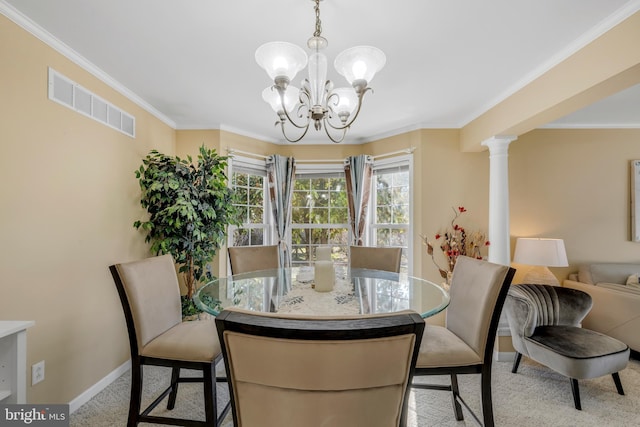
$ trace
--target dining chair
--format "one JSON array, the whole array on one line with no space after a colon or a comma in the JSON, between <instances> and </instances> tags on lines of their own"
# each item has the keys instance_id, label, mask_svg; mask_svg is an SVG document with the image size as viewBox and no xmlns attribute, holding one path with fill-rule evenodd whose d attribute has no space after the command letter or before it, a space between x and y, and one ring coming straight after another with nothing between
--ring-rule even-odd
<instances>
[{"instance_id":1,"label":"dining chair","mask_svg":"<svg viewBox=\"0 0 640 427\"><path fill-rule=\"evenodd\" d=\"M226 309L215 318L231 392L232 412L235 427L330 426L356 426L379 427L406 426L409 388L424 328L424 321L416 312L410 311L381 315L342 317L297 317Z\"/></svg>"},{"instance_id":2,"label":"dining chair","mask_svg":"<svg viewBox=\"0 0 640 427\"><path fill-rule=\"evenodd\" d=\"M399 273L400 269L401 261L402 248L396 247L376 247L354 246L350 246L349 253L349 262L351 268L358 268L378 270Z\"/></svg>"},{"instance_id":3,"label":"dining chair","mask_svg":"<svg viewBox=\"0 0 640 427\"><path fill-rule=\"evenodd\" d=\"M445 314L445 326L426 325L425 331L416 366L413 387L421 389L443 390L452 392L453 407L456 420L463 420L462 404L479 424L488 427L493 427L494 423L491 388L492 355L498 324L505 299L515 272L513 268L459 255L454 268L450 288L450 303ZM482 422L460 395L457 378L458 374L480 374L481 390ZM450 375L450 385L443 385L417 383L416 378L434 375Z\"/></svg>"},{"instance_id":4,"label":"dining chair","mask_svg":"<svg viewBox=\"0 0 640 427\"><path fill-rule=\"evenodd\" d=\"M109 266L117 289L123 309L128 332L131 357L131 387L127 427L132 427L141 422L185 426L218 426L230 408L229 403L218 418L217 406L215 366L223 358L214 319L182 322L180 290L173 257L169 254L136 261ZM168 395L167 409L172 410L175 406L179 383L204 382L204 399L205 421L198 421L151 415L151 411ZM143 369L145 365L168 367L172 368L171 384L145 409L141 411L141 400L143 388ZM181 368L202 371L202 377L180 377Z\"/></svg>"},{"instance_id":5,"label":"dining chair","mask_svg":"<svg viewBox=\"0 0 640 427\"><path fill-rule=\"evenodd\" d=\"M249 272L263 270L279 268L279 258L277 245L269 245L265 246L237 246L229 247L228 251L232 275Z\"/></svg>"}]
</instances>

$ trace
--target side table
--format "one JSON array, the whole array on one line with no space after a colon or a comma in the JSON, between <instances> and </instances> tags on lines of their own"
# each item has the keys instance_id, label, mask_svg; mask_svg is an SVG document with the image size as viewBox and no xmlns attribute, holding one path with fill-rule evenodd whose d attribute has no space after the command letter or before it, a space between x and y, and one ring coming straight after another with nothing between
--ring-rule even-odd
<instances>
[{"instance_id":1,"label":"side table","mask_svg":"<svg viewBox=\"0 0 640 427\"><path fill-rule=\"evenodd\" d=\"M26 346L27 340L26 329L34 325L35 321L0 321L0 403L6 404L19 403L26 403Z\"/></svg>"}]
</instances>

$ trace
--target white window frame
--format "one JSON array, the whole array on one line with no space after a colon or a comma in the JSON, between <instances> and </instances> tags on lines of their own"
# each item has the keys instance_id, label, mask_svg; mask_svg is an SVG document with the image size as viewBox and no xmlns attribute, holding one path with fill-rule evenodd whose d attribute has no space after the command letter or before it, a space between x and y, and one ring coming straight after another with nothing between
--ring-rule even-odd
<instances>
[{"instance_id":1,"label":"white window frame","mask_svg":"<svg viewBox=\"0 0 640 427\"><path fill-rule=\"evenodd\" d=\"M413 154L397 156L376 160L375 158L372 167L374 176L377 171L403 167L408 167L409 183L409 222L408 227L392 224L386 224L378 227L374 221L376 214L377 193L372 181L372 185L367 224L366 243L375 242L375 233L378 228L397 229L407 229L407 243L406 252L408 273L412 276L414 262L413 247L414 241L413 237L414 219L413 214L414 196Z\"/></svg>"},{"instance_id":2,"label":"white window frame","mask_svg":"<svg viewBox=\"0 0 640 427\"><path fill-rule=\"evenodd\" d=\"M229 225L227 236L227 247L233 246L233 237L234 233L238 228L255 229L264 229L264 244L269 245L274 244L275 226L271 209L270 198L268 192L268 183L267 170L265 161L241 156L234 155L233 157L229 157L228 163L229 179L229 185L231 186L234 171L241 172L247 172L251 173L255 172L256 175L264 176L263 191L263 203L264 221L262 224L252 223L246 223L239 227L234 225Z\"/></svg>"},{"instance_id":3,"label":"white window frame","mask_svg":"<svg viewBox=\"0 0 640 427\"><path fill-rule=\"evenodd\" d=\"M339 173L344 176L344 166L342 162L340 163L314 163L310 164L308 163L296 164L295 176L314 175L319 176L324 174L326 175ZM320 229L343 228L347 228L347 238L350 242L353 236L348 222L345 224L296 224L294 228L307 229ZM287 238L288 245L292 248L292 239L291 232L294 227L293 222L290 227L290 232ZM311 258L308 262L312 262ZM346 188L344 190L346 193Z\"/></svg>"}]
</instances>

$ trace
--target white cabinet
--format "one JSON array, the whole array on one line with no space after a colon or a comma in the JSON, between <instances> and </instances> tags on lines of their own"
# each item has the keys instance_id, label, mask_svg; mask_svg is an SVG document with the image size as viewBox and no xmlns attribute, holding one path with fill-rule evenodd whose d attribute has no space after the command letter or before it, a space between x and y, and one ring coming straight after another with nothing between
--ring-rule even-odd
<instances>
[{"instance_id":1,"label":"white cabinet","mask_svg":"<svg viewBox=\"0 0 640 427\"><path fill-rule=\"evenodd\" d=\"M26 342L27 338L26 333L26 329L34 325L35 321L0 321L0 403L6 404L11 403L26 403Z\"/></svg>"}]
</instances>

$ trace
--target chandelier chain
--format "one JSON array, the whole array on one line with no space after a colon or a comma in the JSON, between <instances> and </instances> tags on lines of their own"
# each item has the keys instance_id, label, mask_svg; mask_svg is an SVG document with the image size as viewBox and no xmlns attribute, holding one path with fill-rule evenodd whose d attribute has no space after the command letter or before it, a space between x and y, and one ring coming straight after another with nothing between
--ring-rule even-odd
<instances>
[{"instance_id":1,"label":"chandelier chain","mask_svg":"<svg viewBox=\"0 0 640 427\"><path fill-rule=\"evenodd\" d=\"M316 14L315 30L313 34L314 37L320 37L322 32L320 16L319 0L315 0L316 5L315 6L315 16Z\"/></svg>"}]
</instances>

